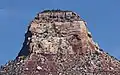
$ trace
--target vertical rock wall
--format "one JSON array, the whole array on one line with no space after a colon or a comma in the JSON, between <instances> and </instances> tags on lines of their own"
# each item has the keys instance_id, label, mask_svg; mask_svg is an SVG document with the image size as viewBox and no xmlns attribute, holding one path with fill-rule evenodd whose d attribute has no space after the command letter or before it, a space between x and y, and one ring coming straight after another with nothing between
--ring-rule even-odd
<instances>
[{"instance_id":1,"label":"vertical rock wall","mask_svg":"<svg viewBox=\"0 0 120 75\"><path fill-rule=\"evenodd\" d=\"M91 33L88 30L86 26L87 25L85 21L81 19L79 15L71 11L51 10L53 11L47 10L37 14L37 15L33 21L29 25L27 33L25 35L25 40L23 44L23 46L16 59L13 61L4 66L0 72L0 75L120 75L120 62L100 49L98 45L98 44L93 41Z\"/></svg>"}]
</instances>

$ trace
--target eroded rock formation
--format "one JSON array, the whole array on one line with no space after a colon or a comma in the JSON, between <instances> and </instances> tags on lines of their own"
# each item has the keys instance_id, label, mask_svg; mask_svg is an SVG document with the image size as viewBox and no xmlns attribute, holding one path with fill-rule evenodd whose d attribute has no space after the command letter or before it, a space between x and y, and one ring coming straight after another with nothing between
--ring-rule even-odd
<instances>
[{"instance_id":1,"label":"eroded rock formation","mask_svg":"<svg viewBox=\"0 0 120 75\"><path fill-rule=\"evenodd\" d=\"M14 61L11 61L4 66L2 66L0 71L0 75L120 75L120 62L116 59L103 51L99 48L98 44L93 41L91 33L88 30L86 26L86 22L80 18L80 16L74 12L70 11L54 10L47 10L42 12L38 13L34 20L29 25L27 33L25 35L25 40L22 48L18 55Z\"/></svg>"}]
</instances>

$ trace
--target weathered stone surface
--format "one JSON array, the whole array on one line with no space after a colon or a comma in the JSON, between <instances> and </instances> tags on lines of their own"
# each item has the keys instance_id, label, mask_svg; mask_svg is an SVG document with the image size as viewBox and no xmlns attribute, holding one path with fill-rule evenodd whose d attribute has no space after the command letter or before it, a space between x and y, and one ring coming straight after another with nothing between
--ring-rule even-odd
<instances>
[{"instance_id":1,"label":"weathered stone surface","mask_svg":"<svg viewBox=\"0 0 120 75\"><path fill-rule=\"evenodd\" d=\"M81 19L77 14L71 11L51 10L53 11L48 10L38 13L38 14L35 18L30 24L27 32L25 35L25 40L23 44L23 46L16 59L1 67L0 71L0 75L120 75L120 62L116 59L106 53L99 48L98 44L93 41L92 36L92 35L88 30L86 26L86 22Z\"/></svg>"}]
</instances>

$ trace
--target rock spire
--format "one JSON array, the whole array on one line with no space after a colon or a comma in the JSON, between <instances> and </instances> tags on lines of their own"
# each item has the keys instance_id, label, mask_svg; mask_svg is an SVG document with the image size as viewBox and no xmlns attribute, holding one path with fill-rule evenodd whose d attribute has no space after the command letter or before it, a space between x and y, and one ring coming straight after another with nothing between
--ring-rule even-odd
<instances>
[{"instance_id":1,"label":"rock spire","mask_svg":"<svg viewBox=\"0 0 120 75\"><path fill-rule=\"evenodd\" d=\"M76 13L71 11L55 10L45 10L45 11L38 13L36 17L34 19L30 24L27 32L25 35L25 40L23 44L23 46L15 60L9 62L5 65L1 67L0 71L0 75L120 75L120 64L119 60L118 60L106 53L99 47L97 43L93 41L92 36L92 35L88 30L86 22L77 14Z\"/></svg>"}]
</instances>

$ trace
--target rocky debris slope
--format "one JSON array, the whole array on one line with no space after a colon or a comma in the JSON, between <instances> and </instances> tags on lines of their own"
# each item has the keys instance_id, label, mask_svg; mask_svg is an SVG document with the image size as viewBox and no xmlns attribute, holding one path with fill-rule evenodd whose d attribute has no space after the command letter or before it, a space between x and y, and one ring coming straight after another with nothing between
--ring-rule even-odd
<instances>
[{"instance_id":1,"label":"rocky debris slope","mask_svg":"<svg viewBox=\"0 0 120 75\"><path fill-rule=\"evenodd\" d=\"M88 30L86 26L86 22L80 18L80 16L74 12L70 11L54 10L45 10L45 11L38 13L34 20L29 25L27 33L25 35L25 40L22 48L15 60L9 62L5 65L1 67L0 71L0 75L120 75L120 62L116 59L103 51L103 50L99 48L98 44L93 41L91 33Z\"/></svg>"}]
</instances>

